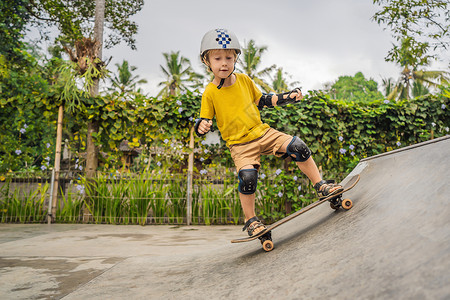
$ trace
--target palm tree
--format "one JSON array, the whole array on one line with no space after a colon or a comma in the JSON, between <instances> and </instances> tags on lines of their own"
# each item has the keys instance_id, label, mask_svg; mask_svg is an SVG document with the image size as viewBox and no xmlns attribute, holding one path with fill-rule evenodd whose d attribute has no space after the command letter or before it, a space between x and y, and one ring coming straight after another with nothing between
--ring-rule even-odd
<instances>
[{"instance_id":1,"label":"palm tree","mask_svg":"<svg viewBox=\"0 0 450 300\"><path fill-rule=\"evenodd\" d=\"M450 80L450 73L443 71L437 71L411 70L409 66L405 66L397 83L392 90L387 96L387 99L392 100L411 99L411 96L416 97L428 93L430 88L438 88L442 84L448 85Z\"/></svg>"},{"instance_id":2,"label":"palm tree","mask_svg":"<svg viewBox=\"0 0 450 300\"><path fill-rule=\"evenodd\" d=\"M133 76L132 72L138 68L134 66L130 66L127 60L123 60L122 64L116 64L118 73L114 75L111 79L112 87L108 88L108 90L113 91L117 91L122 94L126 94L132 92L136 90L137 85L147 83L147 80L143 79L139 79L139 75Z\"/></svg>"},{"instance_id":3,"label":"palm tree","mask_svg":"<svg viewBox=\"0 0 450 300\"><path fill-rule=\"evenodd\" d=\"M192 88L196 88L202 86L201 80L203 76L194 72L191 66L190 60L180 55L179 50L178 52L162 53L166 60L166 68L160 65L162 71L167 78L167 80L159 83L159 86L163 86L163 89L159 92L157 96L161 96L165 97L170 96L175 96L179 94L184 91L188 90L188 87Z\"/></svg>"},{"instance_id":4,"label":"palm tree","mask_svg":"<svg viewBox=\"0 0 450 300\"><path fill-rule=\"evenodd\" d=\"M450 77L450 73L445 71L427 71L419 70L413 72L413 76L414 80L411 91L414 98L423 95L428 94L430 88L439 88L440 85L449 85Z\"/></svg>"},{"instance_id":5,"label":"palm tree","mask_svg":"<svg viewBox=\"0 0 450 300\"><path fill-rule=\"evenodd\" d=\"M413 83L412 92L413 97L416 97L429 94L430 92L430 91L425 85L420 83L417 81L416 81Z\"/></svg>"},{"instance_id":6,"label":"palm tree","mask_svg":"<svg viewBox=\"0 0 450 300\"><path fill-rule=\"evenodd\" d=\"M392 78L383 78L382 81L382 85L384 89L384 94L386 97L391 93L395 86L394 79Z\"/></svg>"},{"instance_id":7,"label":"palm tree","mask_svg":"<svg viewBox=\"0 0 450 300\"><path fill-rule=\"evenodd\" d=\"M242 72L246 74L257 84L261 87L264 91L269 92L273 91L269 84L265 82L262 78L264 76L269 76L270 72L276 68L275 64L260 71L257 70L260 66L262 54L267 50L267 46L257 47L254 40L250 40L247 45L242 48L242 57L238 62L240 67L242 67Z\"/></svg>"},{"instance_id":8,"label":"palm tree","mask_svg":"<svg viewBox=\"0 0 450 300\"><path fill-rule=\"evenodd\" d=\"M300 83L299 81L295 81L290 83L289 84L285 76L289 77L293 77L288 74L289 73L283 72L282 68L281 67L276 69L275 75L272 80L272 88L276 93L286 92L299 85Z\"/></svg>"},{"instance_id":9,"label":"palm tree","mask_svg":"<svg viewBox=\"0 0 450 300\"><path fill-rule=\"evenodd\" d=\"M386 98L390 100L411 99L411 96L415 97L429 91L430 88L437 88L442 84L449 84L450 81L449 72L441 71L431 71L419 70L419 67L428 64L430 58L425 55L427 49L416 49L414 42L411 38L405 38L402 42L400 51L397 60L403 68L399 79L391 91Z\"/></svg>"}]
</instances>

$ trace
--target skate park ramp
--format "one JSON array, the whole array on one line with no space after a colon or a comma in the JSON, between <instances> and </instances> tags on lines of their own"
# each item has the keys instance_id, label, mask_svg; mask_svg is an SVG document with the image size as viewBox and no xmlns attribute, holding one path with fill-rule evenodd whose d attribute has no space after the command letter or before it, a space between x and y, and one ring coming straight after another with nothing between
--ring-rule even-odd
<instances>
[{"instance_id":1,"label":"skate park ramp","mask_svg":"<svg viewBox=\"0 0 450 300\"><path fill-rule=\"evenodd\" d=\"M258 241L238 244L229 243L230 236L237 237L243 234L238 226L231 226L234 232L223 232L210 226L202 237L200 229L197 238L226 237L217 244L205 243L205 247L195 247L195 240L191 239L191 247L180 245L167 247L165 253L129 255L135 251L129 244L129 252L121 253L103 249L93 255L109 257L108 263L112 265L70 291L62 299L307 299L450 299L450 294L450 136L426 142L362 160L347 178L360 173L361 179L357 186L344 196L353 200L353 209L333 211L326 203L275 229L272 234L276 249L266 254ZM152 231L152 226L146 226L144 230ZM0 250L0 254L5 255L7 250Z\"/></svg>"}]
</instances>

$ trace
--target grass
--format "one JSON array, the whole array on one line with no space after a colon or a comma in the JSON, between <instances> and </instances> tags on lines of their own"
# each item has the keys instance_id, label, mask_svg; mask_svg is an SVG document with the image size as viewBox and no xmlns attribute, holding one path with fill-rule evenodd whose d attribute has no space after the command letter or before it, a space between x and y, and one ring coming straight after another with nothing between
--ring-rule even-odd
<instances>
[{"instance_id":1,"label":"grass","mask_svg":"<svg viewBox=\"0 0 450 300\"><path fill-rule=\"evenodd\" d=\"M146 173L138 175L114 176L107 174L100 175L94 179L79 178L66 187L66 191L61 190L55 218L55 222L68 222L73 223L82 222L84 213L88 212L91 216L90 221L99 224L186 224L186 214L187 182L185 174L150 174ZM237 189L237 179L233 173L220 177L215 175L213 179L205 176L195 178L192 197L192 224L238 224L243 222L244 218ZM257 215L264 219L265 223L271 223L285 216L287 207L295 211L315 200L315 196L307 180L294 178L289 174L274 174L259 178L255 204ZM46 221L46 200L48 188L48 184L39 184L35 190L25 193L21 192L16 188L11 191L10 182L6 181L0 188L0 222L18 222L25 223Z\"/></svg>"}]
</instances>

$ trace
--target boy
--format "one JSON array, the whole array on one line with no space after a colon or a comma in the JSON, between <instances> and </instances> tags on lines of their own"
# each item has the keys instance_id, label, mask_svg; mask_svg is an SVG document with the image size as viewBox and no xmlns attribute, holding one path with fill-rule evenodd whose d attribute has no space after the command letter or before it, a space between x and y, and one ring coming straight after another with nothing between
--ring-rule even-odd
<instances>
[{"instance_id":1,"label":"boy","mask_svg":"<svg viewBox=\"0 0 450 300\"><path fill-rule=\"evenodd\" d=\"M215 29L206 33L202 39L200 55L202 61L214 75L214 79L207 86L202 96L200 119L196 121L195 132L199 137L210 131L212 124L211 120L215 116L220 131L229 148L238 173L239 183L239 195L245 218L245 225L243 230L247 230L249 236L256 234L266 227L255 215L255 195L260 164L260 156L271 154L281 157L292 156L301 171L311 180L320 198L342 191L342 187L331 182L323 180L307 146L300 138L282 133L261 122L259 111L263 108L284 105L300 101L303 97L299 88L290 92L276 95L268 95L262 94L251 79L245 74L234 73L235 64L241 51L237 36L225 29Z\"/></svg>"}]
</instances>

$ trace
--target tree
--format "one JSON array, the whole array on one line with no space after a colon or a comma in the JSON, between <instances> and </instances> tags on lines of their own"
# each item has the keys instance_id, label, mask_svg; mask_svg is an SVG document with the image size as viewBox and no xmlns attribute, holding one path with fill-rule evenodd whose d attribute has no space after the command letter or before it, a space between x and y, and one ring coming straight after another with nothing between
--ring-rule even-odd
<instances>
[{"instance_id":1,"label":"tree","mask_svg":"<svg viewBox=\"0 0 450 300\"><path fill-rule=\"evenodd\" d=\"M23 37L26 32L26 25L30 17L26 7L29 1L15 0L0 1L0 126L0 172L24 170L31 170L41 163L46 158L50 159L52 151L49 147L49 135L53 130L49 115L42 112L42 107L46 107L42 100L47 96L51 79L46 73L45 68L38 63L39 58L30 46L23 42ZM43 171L49 165L45 164L41 167Z\"/></svg>"},{"instance_id":2,"label":"tree","mask_svg":"<svg viewBox=\"0 0 450 300\"><path fill-rule=\"evenodd\" d=\"M118 73L114 75L110 80L113 86L107 89L109 90L118 92L123 95L130 93L136 90L137 86L141 84L147 83L147 79L139 79L139 75L133 75L133 72L138 68L134 66L130 66L127 60L123 60L122 64L116 64L117 69Z\"/></svg>"},{"instance_id":3,"label":"tree","mask_svg":"<svg viewBox=\"0 0 450 300\"><path fill-rule=\"evenodd\" d=\"M413 97L417 97L422 96L429 94L430 94L430 90L423 84L422 84L417 81L416 81L413 83L412 92Z\"/></svg>"},{"instance_id":4,"label":"tree","mask_svg":"<svg viewBox=\"0 0 450 300\"><path fill-rule=\"evenodd\" d=\"M267 46L257 47L254 40L250 40L246 46L242 47L242 58L238 61L238 65L243 69L241 71L246 74L258 85L266 92L270 92L273 91L269 84L261 78L265 76L269 76L271 71L273 71L276 67L275 65L259 70L262 54L267 50Z\"/></svg>"},{"instance_id":5,"label":"tree","mask_svg":"<svg viewBox=\"0 0 450 300\"><path fill-rule=\"evenodd\" d=\"M384 88L383 92L384 96L388 96L391 93L395 86L394 79L392 78L383 78L382 81L382 87Z\"/></svg>"},{"instance_id":6,"label":"tree","mask_svg":"<svg viewBox=\"0 0 450 300\"><path fill-rule=\"evenodd\" d=\"M3 59L12 62L17 62L23 59L22 52L17 50L25 47L22 39L25 32L25 28L30 16L26 8L28 1L24 0L2 0L0 3L0 56L3 56Z\"/></svg>"},{"instance_id":7,"label":"tree","mask_svg":"<svg viewBox=\"0 0 450 300\"><path fill-rule=\"evenodd\" d=\"M94 65L95 69L99 70L102 66L102 59L103 37L105 18L105 0L95 0L95 15L94 36L93 45L87 49L90 54L88 57ZM87 151L86 162L86 175L91 178L95 175L98 165L98 148L94 140L93 134L97 134L99 129L99 121L94 119L89 121L88 121L86 153ZM99 92L99 76L93 76L93 85L90 91L91 97L96 97Z\"/></svg>"},{"instance_id":8,"label":"tree","mask_svg":"<svg viewBox=\"0 0 450 300\"><path fill-rule=\"evenodd\" d=\"M387 96L387 99L392 100L400 100L404 99L408 100L415 97L427 94L430 92L430 88L438 89L441 84L448 85L450 79L448 72L440 71L426 71L412 70L406 65L401 73L401 74L399 79L391 91Z\"/></svg>"},{"instance_id":9,"label":"tree","mask_svg":"<svg viewBox=\"0 0 450 300\"><path fill-rule=\"evenodd\" d=\"M410 99L412 97L421 95L431 88L437 88L442 84L448 84L450 79L449 77L449 73L444 71L427 71L419 69L427 64L427 59L419 61L418 62L416 54L420 53L420 57L425 57L425 52L420 52L416 47L417 46L414 40L410 37L403 39L395 60L403 69L397 82L390 92L387 96L387 99L391 100Z\"/></svg>"},{"instance_id":10,"label":"tree","mask_svg":"<svg viewBox=\"0 0 450 300\"><path fill-rule=\"evenodd\" d=\"M288 73L284 72L282 68L281 67L276 69L275 75L272 79L272 88L276 93L286 92L299 85L300 83L299 81L295 81L290 83L289 84L286 78L287 77L291 77Z\"/></svg>"},{"instance_id":11,"label":"tree","mask_svg":"<svg viewBox=\"0 0 450 300\"><path fill-rule=\"evenodd\" d=\"M83 38L93 36L95 28L91 25L95 17L97 1L83 0L31 0L26 7L33 17L31 20L33 26L40 30L41 34L48 39L50 36L46 29L50 26L55 26L59 29L60 33L56 40L60 43L65 44L69 43L73 45L74 42ZM105 2L104 11L104 25L108 30L108 36L103 46L107 48L110 48L123 41L133 49L136 49L134 36L137 33L138 27L136 23L130 20L131 17L141 10L144 3L143 0L114 0Z\"/></svg>"},{"instance_id":12,"label":"tree","mask_svg":"<svg viewBox=\"0 0 450 300\"><path fill-rule=\"evenodd\" d=\"M133 37L137 30L137 25L129 20L131 16L138 12L143 7L143 0L120 0L112 1L98 0L94 1L82 0L34 0L28 2L27 9L33 17L32 20L34 25L42 31L52 25L56 26L60 32L56 40L57 44L68 52L72 61L77 63L80 76L84 76L83 80L92 80L89 91L92 98L88 101L97 100L99 77L103 74L102 50L103 46L111 47L123 40L133 49L135 49L135 41ZM93 136L97 134L99 126L98 121L91 115L86 119L88 128L87 139L87 155L86 170L89 177L93 175L98 165L98 151ZM108 39L104 41L103 36L104 25L109 29ZM49 37L44 31L43 36ZM92 27L92 20L96 23Z\"/></svg>"},{"instance_id":13,"label":"tree","mask_svg":"<svg viewBox=\"0 0 450 300\"><path fill-rule=\"evenodd\" d=\"M387 61L393 61L398 63L402 56L402 44L405 39L409 38L413 50L411 54L414 59L412 66L425 65L429 63L431 59L437 59L439 51L446 51L450 45L450 12L449 1L429 0L411 0L407 1L401 0L373 0L373 3L381 6L381 10L373 15L373 20L391 30L392 35L397 42L389 52L386 58Z\"/></svg>"},{"instance_id":14,"label":"tree","mask_svg":"<svg viewBox=\"0 0 450 300\"><path fill-rule=\"evenodd\" d=\"M180 55L180 51L174 52L173 51L169 53L162 53L166 61L166 67L160 66L162 71L168 80L160 82L158 86L163 86L162 90L158 93L157 97L163 96L163 97L179 95L182 92L188 91L190 87L195 88L202 86L201 80L203 76L194 72L191 66L190 60Z\"/></svg>"},{"instance_id":15,"label":"tree","mask_svg":"<svg viewBox=\"0 0 450 300\"><path fill-rule=\"evenodd\" d=\"M24 63L20 65L11 65L11 61L5 61L5 65L7 74L0 81L0 134L0 172L25 170L30 171L31 170L36 171L40 168L45 171L48 167L46 158L50 159L53 155L49 145L54 143L51 138L54 136L54 128L52 123L54 115L51 112L43 113L43 109L47 107L43 100L48 97L49 83L52 79L47 77L43 68L38 65L38 58L34 57L30 55ZM25 49L21 49L15 48L26 53ZM50 103L50 107L54 108Z\"/></svg>"},{"instance_id":16,"label":"tree","mask_svg":"<svg viewBox=\"0 0 450 300\"><path fill-rule=\"evenodd\" d=\"M383 98L382 94L378 90L378 83L372 79L367 80L361 72L357 72L354 76L340 76L336 82L332 84L328 92L332 99L337 99L349 101L364 102L369 102Z\"/></svg>"}]
</instances>

